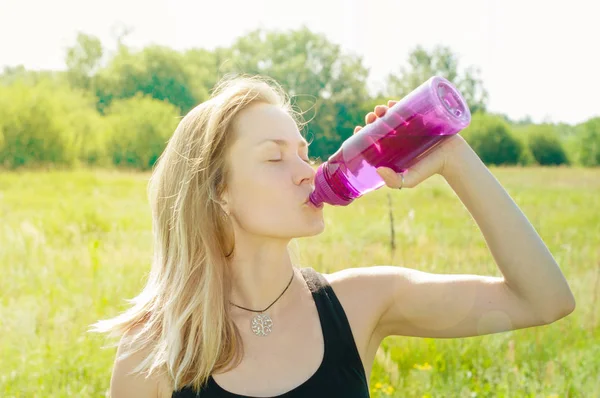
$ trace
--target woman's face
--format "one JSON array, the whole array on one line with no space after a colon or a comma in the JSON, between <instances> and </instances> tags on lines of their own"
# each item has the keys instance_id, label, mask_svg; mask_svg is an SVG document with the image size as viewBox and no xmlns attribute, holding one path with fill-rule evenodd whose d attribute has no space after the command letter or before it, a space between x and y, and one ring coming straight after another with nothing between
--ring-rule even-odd
<instances>
[{"instance_id":1,"label":"woman's face","mask_svg":"<svg viewBox=\"0 0 600 398\"><path fill-rule=\"evenodd\" d=\"M251 234L275 238L290 239L298 237L316 235L324 230L323 210L307 204L308 195L314 190L314 170L308 162L308 148L293 119L287 112L276 106L257 102L239 113L234 123L235 141L228 153L228 160L230 168L229 180L224 198L227 204L227 209L234 218L239 227Z\"/></svg>"}]
</instances>

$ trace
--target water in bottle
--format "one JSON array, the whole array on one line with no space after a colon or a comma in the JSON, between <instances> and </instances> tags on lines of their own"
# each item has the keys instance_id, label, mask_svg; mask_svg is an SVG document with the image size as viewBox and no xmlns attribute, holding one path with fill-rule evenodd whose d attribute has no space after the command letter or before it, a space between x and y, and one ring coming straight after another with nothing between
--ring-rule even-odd
<instances>
[{"instance_id":1,"label":"water in bottle","mask_svg":"<svg viewBox=\"0 0 600 398\"><path fill-rule=\"evenodd\" d=\"M469 125L471 116L468 106L460 92L446 79L440 76L433 76L387 110L385 115L377 119L343 142L340 148L325 162L319 166L315 178L315 189L310 196L311 202L317 206L327 203L332 205L343 206L347 205L355 199L384 185L384 181L376 171L378 167L388 167L398 172L403 172L424 157L443 142Z\"/></svg>"}]
</instances>

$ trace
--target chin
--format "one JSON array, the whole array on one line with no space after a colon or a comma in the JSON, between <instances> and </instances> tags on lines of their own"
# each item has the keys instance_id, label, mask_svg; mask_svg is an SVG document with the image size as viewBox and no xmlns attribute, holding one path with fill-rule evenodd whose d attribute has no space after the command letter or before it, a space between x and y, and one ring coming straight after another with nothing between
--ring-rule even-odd
<instances>
[{"instance_id":1,"label":"chin","mask_svg":"<svg viewBox=\"0 0 600 398\"><path fill-rule=\"evenodd\" d=\"M289 235L287 235L287 238L292 239L315 236L321 234L325 228L324 223L320 224L316 223L308 228L306 226L289 231Z\"/></svg>"},{"instance_id":2,"label":"chin","mask_svg":"<svg viewBox=\"0 0 600 398\"><path fill-rule=\"evenodd\" d=\"M310 229L301 234L301 237L306 237L315 236L320 234L324 231L325 227L324 221L320 223L316 224Z\"/></svg>"}]
</instances>

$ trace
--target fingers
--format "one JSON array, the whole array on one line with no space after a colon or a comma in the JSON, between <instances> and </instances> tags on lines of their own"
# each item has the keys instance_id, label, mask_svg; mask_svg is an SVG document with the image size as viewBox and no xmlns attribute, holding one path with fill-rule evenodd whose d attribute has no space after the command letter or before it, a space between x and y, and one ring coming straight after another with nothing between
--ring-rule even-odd
<instances>
[{"instance_id":1,"label":"fingers","mask_svg":"<svg viewBox=\"0 0 600 398\"><path fill-rule=\"evenodd\" d=\"M378 117L382 117L386 113L389 108L389 106L393 106L398 101L394 101L390 100L389 102L388 100L388 106L383 105L379 105L375 106L374 111L375 112L369 112L365 117L365 123L368 124L374 122Z\"/></svg>"},{"instance_id":2,"label":"fingers","mask_svg":"<svg viewBox=\"0 0 600 398\"><path fill-rule=\"evenodd\" d=\"M388 109L388 107L383 105L377 105L374 110L377 117L381 117L385 114Z\"/></svg>"},{"instance_id":3,"label":"fingers","mask_svg":"<svg viewBox=\"0 0 600 398\"><path fill-rule=\"evenodd\" d=\"M387 111L391 107L395 105L398 101L393 100L389 100L387 106L383 105L379 105L375 106L374 111L368 113L365 117L365 124L369 124L374 122L378 117L382 117ZM355 134L363 128L360 126L356 126L354 130L353 134Z\"/></svg>"},{"instance_id":4,"label":"fingers","mask_svg":"<svg viewBox=\"0 0 600 398\"><path fill-rule=\"evenodd\" d=\"M369 112L365 117L365 124L369 124L375 121L377 117L375 113L373 112Z\"/></svg>"},{"instance_id":5,"label":"fingers","mask_svg":"<svg viewBox=\"0 0 600 398\"><path fill-rule=\"evenodd\" d=\"M388 187L396 189L402 187L407 187L406 180L402 184L402 177L400 173L396 173L393 169L386 167L379 167L376 171L380 176Z\"/></svg>"}]
</instances>

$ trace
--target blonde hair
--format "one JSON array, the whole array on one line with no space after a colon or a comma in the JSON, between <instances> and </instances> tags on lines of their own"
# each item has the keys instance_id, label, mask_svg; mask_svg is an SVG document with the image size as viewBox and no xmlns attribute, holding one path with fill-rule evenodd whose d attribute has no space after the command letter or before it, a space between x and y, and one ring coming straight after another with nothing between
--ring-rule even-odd
<instances>
[{"instance_id":1,"label":"blonde hair","mask_svg":"<svg viewBox=\"0 0 600 398\"><path fill-rule=\"evenodd\" d=\"M225 77L216 85L210 98L193 109L182 119L156 163L148 184L148 196L151 208L154 251L151 268L146 285L138 296L126 301L132 304L131 308L111 319L101 320L91 325L91 332L107 333L111 337L129 338L125 343L133 348L123 353L123 358L143 347L151 347L150 354L132 372L146 372L149 377L154 371L168 372L175 391L187 385L198 391L212 373L238 366L243 355L243 348L239 332L229 315L230 309L226 302L231 287L227 259L233 252L234 244L232 227L219 202L229 173L225 155L233 142L232 124L237 114L252 104L260 102L278 106L287 111L300 127L302 123L281 86L266 76L232 75ZM139 324L138 331L129 337L129 332Z\"/></svg>"}]
</instances>

